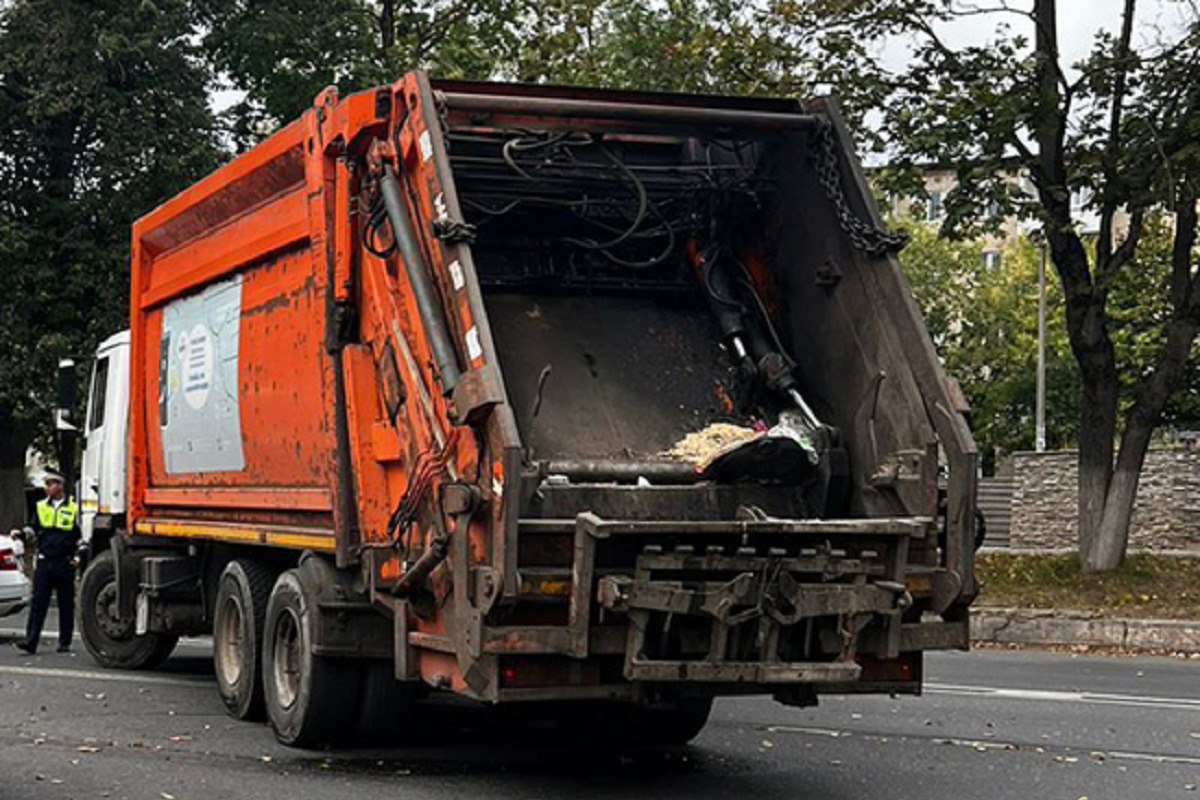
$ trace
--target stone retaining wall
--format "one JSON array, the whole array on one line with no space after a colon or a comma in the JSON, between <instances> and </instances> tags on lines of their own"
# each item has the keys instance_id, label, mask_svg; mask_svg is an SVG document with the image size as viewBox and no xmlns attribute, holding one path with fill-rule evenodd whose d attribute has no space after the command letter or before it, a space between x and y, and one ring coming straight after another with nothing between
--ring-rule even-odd
<instances>
[{"instance_id":1,"label":"stone retaining wall","mask_svg":"<svg viewBox=\"0 0 1200 800\"><path fill-rule=\"evenodd\" d=\"M1200 653L1200 621L1140 619L1103 619L1086 612L1042 609L981 608L972 609L971 635L973 640L1001 644L1038 645L1080 645L1184 653Z\"/></svg>"},{"instance_id":2,"label":"stone retaining wall","mask_svg":"<svg viewBox=\"0 0 1200 800\"><path fill-rule=\"evenodd\" d=\"M1149 550L1200 550L1200 452L1178 449L1149 451L1141 479L1130 532L1130 548ZM1077 539L1077 453L1071 450L1040 453L1022 452L1012 456L1013 500L1010 543L1013 548L1044 548L1075 547Z\"/></svg>"}]
</instances>

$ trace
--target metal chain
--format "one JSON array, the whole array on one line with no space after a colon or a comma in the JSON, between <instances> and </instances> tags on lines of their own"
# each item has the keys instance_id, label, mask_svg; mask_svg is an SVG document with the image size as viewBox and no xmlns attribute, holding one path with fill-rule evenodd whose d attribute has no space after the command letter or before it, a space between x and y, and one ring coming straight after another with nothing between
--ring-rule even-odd
<instances>
[{"instance_id":1,"label":"metal chain","mask_svg":"<svg viewBox=\"0 0 1200 800\"><path fill-rule=\"evenodd\" d=\"M874 256L898 252L908 243L909 235L903 232L891 232L864 220L851 209L845 197L841 182L841 173L831 123L825 119L819 119L815 137L817 146L810 151L811 161L827 197L834 206L839 225L849 238L854 248Z\"/></svg>"}]
</instances>

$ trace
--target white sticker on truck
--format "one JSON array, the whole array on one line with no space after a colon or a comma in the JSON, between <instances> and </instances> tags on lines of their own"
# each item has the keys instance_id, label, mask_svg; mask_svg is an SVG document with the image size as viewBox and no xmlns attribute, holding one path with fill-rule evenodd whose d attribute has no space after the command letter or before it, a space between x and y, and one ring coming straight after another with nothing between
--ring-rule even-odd
<instances>
[{"instance_id":1,"label":"white sticker on truck","mask_svg":"<svg viewBox=\"0 0 1200 800\"><path fill-rule=\"evenodd\" d=\"M473 363L483 355L479 332L477 326L473 326L465 333L465 339L469 360Z\"/></svg>"},{"instance_id":2,"label":"white sticker on truck","mask_svg":"<svg viewBox=\"0 0 1200 800\"><path fill-rule=\"evenodd\" d=\"M238 276L205 288L199 293L172 301L164 307L159 358L159 421L165 470L169 474L243 470L244 466L238 395L238 360L242 278Z\"/></svg>"}]
</instances>

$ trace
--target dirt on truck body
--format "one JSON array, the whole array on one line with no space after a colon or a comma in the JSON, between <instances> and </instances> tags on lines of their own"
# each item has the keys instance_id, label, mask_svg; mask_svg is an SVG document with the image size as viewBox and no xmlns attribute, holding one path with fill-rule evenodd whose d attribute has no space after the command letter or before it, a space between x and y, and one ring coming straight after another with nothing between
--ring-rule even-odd
<instances>
[{"instance_id":1,"label":"dirt on truck body","mask_svg":"<svg viewBox=\"0 0 1200 800\"><path fill-rule=\"evenodd\" d=\"M726 98L431 80L413 72L393 85L343 98L328 89L301 118L137 222L133 238L128 508L109 555L93 559L83 601L89 648L106 664L137 667L163 658L177 635L212 630L219 688L233 715L267 715L282 742L305 745L412 725L411 702L435 689L489 702L595 703L589 726L617 724L625 738L682 742L700 730L714 695L765 692L790 705L814 704L821 692L920 692L923 650L967 647L972 578L976 458L961 396L944 374L894 255L902 241L883 230L833 102Z\"/></svg>"}]
</instances>

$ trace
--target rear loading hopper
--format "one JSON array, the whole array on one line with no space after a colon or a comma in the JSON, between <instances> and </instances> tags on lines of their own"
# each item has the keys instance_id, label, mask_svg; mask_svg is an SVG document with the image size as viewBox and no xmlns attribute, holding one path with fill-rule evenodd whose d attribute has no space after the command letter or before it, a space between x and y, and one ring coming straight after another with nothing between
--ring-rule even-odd
<instances>
[{"instance_id":1,"label":"rear loading hopper","mask_svg":"<svg viewBox=\"0 0 1200 800\"><path fill-rule=\"evenodd\" d=\"M976 459L960 396L945 376L893 255L903 242L884 232L833 102L723 98L441 81L414 72L391 86L339 100L330 89L303 118L139 222L135 232L129 533L120 541L121 604L141 607L145 632L216 627L220 638L248 637L262 660L262 682L240 688L232 672L223 694L262 692L280 738L298 745L316 740L385 673L395 703L431 686L488 701L605 701L609 716L671 740L695 733L714 694L761 692L800 706L829 691L919 692L923 650L968 646ZM266 633L228 623L214 588L229 563L250 564L281 598L242 610ZM302 599L319 613L287 615Z\"/></svg>"}]
</instances>

